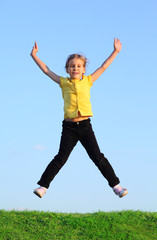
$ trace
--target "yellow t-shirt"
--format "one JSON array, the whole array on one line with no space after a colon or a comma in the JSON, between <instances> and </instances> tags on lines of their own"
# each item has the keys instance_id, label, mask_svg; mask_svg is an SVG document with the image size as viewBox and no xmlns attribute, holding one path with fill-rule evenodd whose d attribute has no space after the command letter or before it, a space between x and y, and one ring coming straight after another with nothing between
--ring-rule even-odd
<instances>
[{"instance_id":1,"label":"yellow t-shirt","mask_svg":"<svg viewBox=\"0 0 157 240\"><path fill-rule=\"evenodd\" d=\"M91 104L90 99L90 89L92 85L91 76L91 75L87 76L83 76L83 79L81 80L71 79L67 77L67 78L60 77L60 86L62 90L62 94L64 101L64 119L69 118L73 118L78 117L78 112L80 112L81 116L93 116Z\"/></svg>"}]
</instances>

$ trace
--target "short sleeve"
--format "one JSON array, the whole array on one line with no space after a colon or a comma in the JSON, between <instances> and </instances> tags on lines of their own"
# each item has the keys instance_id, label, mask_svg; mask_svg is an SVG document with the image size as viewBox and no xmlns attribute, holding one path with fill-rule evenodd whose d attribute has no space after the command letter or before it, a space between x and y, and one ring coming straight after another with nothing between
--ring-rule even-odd
<instances>
[{"instance_id":1,"label":"short sleeve","mask_svg":"<svg viewBox=\"0 0 157 240\"><path fill-rule=\"evenodd\" d=\"M65 80L65 78L61 77L60 78L60 87L62 88L64 84Z\"/></svg>"},{"instance_id":2,"label":"short sleeve","mask_svg":"<svg viewBox=\"0 0 157 240\"><path fill-rule=\"evenodd\" d=\"M88 81L91 87L93 85L91 77L91 75L88 76Z\"/></svg>"}]
</instances>

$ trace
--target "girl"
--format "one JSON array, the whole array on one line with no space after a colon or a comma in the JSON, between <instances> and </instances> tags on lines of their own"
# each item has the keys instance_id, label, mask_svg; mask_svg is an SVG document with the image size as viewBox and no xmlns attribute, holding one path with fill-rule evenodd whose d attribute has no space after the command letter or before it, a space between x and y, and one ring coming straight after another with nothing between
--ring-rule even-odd
<instances>
[{"instance_id":1,"label":"girl","mask_svg":"<svg viewBox=\"0 0 157 240\"><path fill-rule=\"evenodd\" d=\"M121 197L125 196L128 192L127 189L122 188L119 184L120 182L108 160L100 151L99 147L92 128L90 119L93 115L90 100L90 89L93 84L99 77L108 67L112 62L121 50L121 43L119 39L114 39L114 50L108 58L95 72L88 76L85 76L86 64L87 61L85 57L78 54L73 54L68 57L65 67L69 77L65 78L61 77L57 75L53 72L40 60L36 54L38 51L38 47L36 41L32 50L31 55L33 59L42 71L47 75L61 87L64 101L64 119L62 125L62 132L59 150L58 154L54 158L49 164L38 182L38 183L41 186L33 191L38 197L42 198L48 189L51 182L67 160L72 150L79 140L83 146L86 150L89 156L101 172L103 176L107 179L109 185L118 196Z\"/></svg>"}]
</instances>

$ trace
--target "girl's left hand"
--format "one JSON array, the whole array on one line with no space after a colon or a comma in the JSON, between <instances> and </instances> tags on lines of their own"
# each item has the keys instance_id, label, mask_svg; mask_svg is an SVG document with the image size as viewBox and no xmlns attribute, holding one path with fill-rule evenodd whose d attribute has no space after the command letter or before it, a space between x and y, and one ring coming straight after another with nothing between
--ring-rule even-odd
<instances>
[{"instance_id":1,"label":"girl's left hand","mask_svg":"<svg viewBox=\"0 0 157 240\"><path fill-rule=\"evenodd\" d=\"M122 45L119 39L114 38L114 50L117 50L115 51L120 52L122 47Z\"/></svg>"}]
</instances>

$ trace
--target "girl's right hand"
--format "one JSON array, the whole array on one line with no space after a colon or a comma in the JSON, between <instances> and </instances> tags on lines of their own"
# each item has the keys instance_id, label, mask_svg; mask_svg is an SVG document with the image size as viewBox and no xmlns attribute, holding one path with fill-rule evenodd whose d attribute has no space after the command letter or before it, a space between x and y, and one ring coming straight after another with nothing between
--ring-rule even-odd
<instances>
[{"instance_id":1,"label":"girl's right hand","mask_svg":"<svg viewBox=\"0 0 157 240\"><path fill-rule=\"evenodd\" d=\"M32 56L36 54L38 51L38 47L36 42L35 40L35 44L32 50L30 55Z\"/></svg>"}]
</instances>

